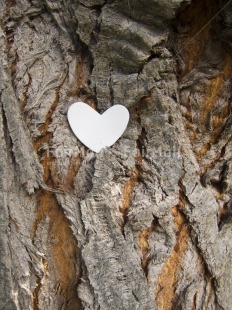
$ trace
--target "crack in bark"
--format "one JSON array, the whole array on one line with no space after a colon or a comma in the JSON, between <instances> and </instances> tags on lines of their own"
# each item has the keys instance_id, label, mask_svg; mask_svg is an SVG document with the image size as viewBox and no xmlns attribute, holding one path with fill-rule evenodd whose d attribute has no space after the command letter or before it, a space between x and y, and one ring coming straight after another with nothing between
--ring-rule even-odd
<instances>
[{"instance_id":1,"label":"crack in bark","mask_svg":"<svg viewBox=\"0 0 232 310\"><path fill-rule=\"evenodd\" d=\"M36 281L36 285L37 285L35 289L34 288L33 297L33 310L40 310L39 305L39 294L41 286L42 286L41 279L40 277L36 275L37 280Z\"/></svg>"},{"instance_id":2,"label":"crack in bark","mask_svg":"<svg viewBox=\"0 0 232 310\"><path fill-rule=\"evenodd\" d=\"M22 92L23 96L23 100L20 103L20 109L22 113L23 113L28 101L29 95L29 89L31 85L32 80L31 75L27 72L29 79L28 83L24 85L23 94Z\"/></svg>"},{"instance_id":3,"label":"crack in bark","mask_svg":"<svg viewBox=\"0 0 232 310\"><path fill-rule=\"evenodd\" d=\"M159 225L158 220L159 219L154 216L153 215L154 218L151 224L151 226L146 228L139 232L139 247L142 254L141 265L142 268L147 279L148 275L148 271L149 263L151 259L151 250L149 244L149 238L152 232L155 231L156 226Z\"/></svg>"},{"instance_id":4,"label":"crack in bark","mask_svg":"<svg viewBox=\"0 0 232 310\"><path fill-rule=\"evenodd\" d=\"M206 285L209 284L211 288L210 294L208 295L206 305L208 305L213 294L216 299L217 299L216 293L216 287L214 287L213 282L215 281L213 276L208 267L207 262L201 249L198 245L197 237L196 239L191 233L191 231L195 231L192 225L189 221L187 216L184 211L185 211L185 204L188 204L192 206L192 208L195 208L189 200L185 192L185 189L182 183L182 177L179 182L180 194L180 201L182 201L180 205L179 206L179 210L184 218L189 228L189 239L191 240L192 244L194 247L198 256L200 263L201 268L202 266L202 272L204 273L204 277L206 284L205 283L205 288L206 290Z\"/></svg>"},{"instance_id":5,"label":"crack in bark","mask_svg":"<svg viewBox=\"0 0 232 310\"><path fill-rule=\"evenodd\" d=\"M34 141L34 147L44 169L44 182L48 188L42 189L37 195L38 208L32 231L32 242L35 244L36 234L41 224L47 216L49 219L48 241L51 247L48 264L48 268L54 270L59 288L57 291L62 300L61 302L67 310L70 306L69 301L72 300L76 302L76 309L82 309L81 303L77 296L76 292L77 286L79 282L79 278L76 274L76 267L80 262L80 257L78 257L78 250L77 241L72 232L70 224L65 215L63 210L59 205L55 193L52 191L57 191L60 181L57 175L55 160L49 151L44 154L41 148L45 143L49 144L53 136L53 134L49 131L49 127L52 122L52 116L59 102L60 90L64 83L67 76L66 72L61 82L56 88L56 96L46 117L45 123L39 127L41 134L41 136ZM74 178L81 164L81 160L76 160L76 158L71 158L69 168L66 176L63 181L64 187L71 187ZM34 305L39 309L38 302L38 295L43 286L39 283L34 293L35 297Z\"/></svg>"},{"instance_id":6,"label":"crack in bark","mask_svg":"<svg viewBox=\"0 0 232 310\"><path fill-rule=\"evenodd\" d=\"M123 223L122 230L124 236L124 228L128 220L128 214L129 208L131 204L133 191L135 186L138 181L138 177L139 175L138 171L136 167L133 167L131 171L131 176L129 180L125 183L122 193L123 200L121 205L119 209L123 216Z\"/></svg>"},{"instance_id":7,"label":"crack in bark","mask_svg":"<svg viewBox=\"0 0 232 310\"><path fill-rule=\"evenodd\" d=\"M157 291L156 295L156 299L159 309L164 310L171 310L172 308L173 301L175 298L175 287L178 280L178 271L181 266L181 260L184 254L188 247L189 233L189 228L182 213L176 205L172 210L173 215L176 228L176 243L174 247L173 251L166 262L159 275L156 290Z\"/></svg>"},{"instance_id":8,"label":"crack in bark","mask_svg":"<svg viewBox=\"0 0 232 310\"><path fill-rule=\"evenodd\" d=\"M232 58L226 49L222 47L220 57L224 56L221 61L217 60L213 65L212 73L201 65L201 61L204 61L205 53L208 52L207 45L213 44L214 40L220 40L219 34L215 39L212 34L216 29L213 22L207 23L211 18L214 12L218 12L220 7L219 3L212 5L212 1L199 1L192 2L193 4L182 9L177 15L179 35L179 47L182 49L180 54L186 64L185 68L182 68L179 80L180 84L183 80L183 88L180 92L180 95L189 89L188 102L182 103L183 108L182 112L185 119L185 125L195 152L199 164L204 165L204 159L212 147L218 143L220 137L226 140L225 133L226 124L231 114L229 103L226 97L223 103L219 102L219 98L225 97L225 84L228 84L232 68ZM207 94L205 98L193 88L194 84L207 88ZM188 85L185 81L187 77L191 78L192 73L194 69L199 76L199 81L193 81ZM205 75L205 81L202 80Z\"/></svg>"}]
</instances>

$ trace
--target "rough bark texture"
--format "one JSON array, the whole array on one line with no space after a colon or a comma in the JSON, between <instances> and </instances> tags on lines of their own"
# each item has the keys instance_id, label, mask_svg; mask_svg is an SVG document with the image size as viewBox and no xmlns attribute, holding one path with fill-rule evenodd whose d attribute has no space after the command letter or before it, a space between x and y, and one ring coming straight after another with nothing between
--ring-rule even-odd
<instances>
[{"instance_id":1,"label":"rough bark texture","mask_svg":"<svg viewBox=\"0 0 232 310\"><path fill-rule=\"evenodd\" d=\"M194 1L172 0L66 0L0 0L0 99L1 103L0 130L0 222L0 309L9 310L17 309L110 310L232 309L232 184L231 137L232 115L231 101L232 43L232 1L198 0ZM70 105L77 100L83 100L101 113L114 104L124 104L130 111L129 126L121 139L112 147L95 154L87 150L73 135L68 124L66 114Z\"/></svg>"}]
</instances>

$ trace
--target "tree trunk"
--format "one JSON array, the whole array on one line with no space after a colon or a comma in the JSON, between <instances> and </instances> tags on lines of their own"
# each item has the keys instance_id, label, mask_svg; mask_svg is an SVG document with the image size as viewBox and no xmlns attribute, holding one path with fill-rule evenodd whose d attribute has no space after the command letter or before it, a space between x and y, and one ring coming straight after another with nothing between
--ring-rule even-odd
<instances>
[{"instance_id":1,"label":"tree trunk","mask_svg":"<svg viewBox=\"0 0 232 310\"><path fill-rule=\"evenodd\" d=\"M194 1L174 0L165 1L159 0L66 0L0 0L0 69L1 130L0 163L1 174L0 185L1 229L0 240L0 309L8 310L19 309L107 310L232 309L232 186L231 137L232 115L231 101L232 43L232 1L198 0ZM130 111L130 122L125 132L115 145L96 154L88 150L73 134L67 122L67 109L75 101L84 101L101 113L114 104L124 104Z\"/></svg>"}]
</instances>

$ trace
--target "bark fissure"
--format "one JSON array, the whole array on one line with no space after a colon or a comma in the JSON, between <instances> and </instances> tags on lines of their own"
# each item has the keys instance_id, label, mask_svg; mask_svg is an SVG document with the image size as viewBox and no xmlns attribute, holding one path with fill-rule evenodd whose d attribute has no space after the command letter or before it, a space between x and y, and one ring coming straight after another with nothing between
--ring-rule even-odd
<instances>
[{"instance_id":1,"label":"bark fissure","mask_svg":"<svg viewBox=\"0 0 232 310\"><path fill-rule=\"evenodd\" d=\"M174 247L173 251L168 259L161 272L158 279L157 290L157 302L159 309L173 309L173 304L176 297L176 284L178 280L178 271L181 266L181 260L188 246L189 234L189 229L184 217L182 213L179 211L178 206L175 206L172 211L173 213L174 221L176 228L176 243Z\"/></svg>"}]
</instances>

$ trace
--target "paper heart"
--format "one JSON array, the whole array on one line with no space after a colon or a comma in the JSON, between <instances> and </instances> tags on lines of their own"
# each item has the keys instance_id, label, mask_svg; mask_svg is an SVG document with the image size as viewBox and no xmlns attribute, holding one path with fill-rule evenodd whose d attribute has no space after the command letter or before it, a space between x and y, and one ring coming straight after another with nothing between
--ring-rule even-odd
<instances>
[{"instance_id":1,"label":"paper heart","mask_svg":"<svg viewBox=\"0 0 232 310\"><path fill-rule=\"evenodd\" d=\"M68 120L72 130L78 139L86 146L94 152L99 153L103 148L111 146L118 140L125 130L127 126L129 119L129 114L128 109L121 105L115 105L111 107L102 114L100 114L88 105L82 102L76 102L69 107L68 114Z\"/></svg>"}]
</instances>

